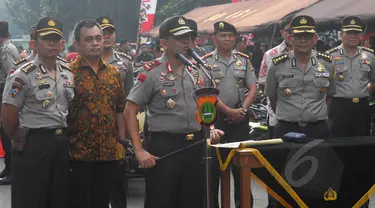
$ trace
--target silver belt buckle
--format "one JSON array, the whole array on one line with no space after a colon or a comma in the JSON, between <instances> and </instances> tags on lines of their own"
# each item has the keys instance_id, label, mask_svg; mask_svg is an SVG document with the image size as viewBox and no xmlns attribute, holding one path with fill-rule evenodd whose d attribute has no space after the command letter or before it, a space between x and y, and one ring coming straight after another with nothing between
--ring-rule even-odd
<instances>
[{"instance_id":1,"label":"silver belt buckle","mask_svg":"<svg viewBox=\"0 0 375 208\"><path fill-rule=\"evenodd\" d=\"M189 141L190 141L194 139L194 134L187 134L186 136L186 140Z\"/></svg>"},{"instance_id":2,"label":"silver belt buckle","mask_svg":"<svg viewBox=\"0 0 375 208\"><path fill-rule=\"evenodd\" d=\"M308 124L305 122L299 121L298 124L299 127L306 127Z\"/></svg>"}]
</instances>

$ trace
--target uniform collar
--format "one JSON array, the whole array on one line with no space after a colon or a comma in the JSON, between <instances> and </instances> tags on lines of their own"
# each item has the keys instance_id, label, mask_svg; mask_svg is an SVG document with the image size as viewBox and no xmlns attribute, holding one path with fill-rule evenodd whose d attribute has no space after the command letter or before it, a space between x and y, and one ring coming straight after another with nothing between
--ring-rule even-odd
<instances>
[{"instance_id":1,"label":"uniform collar","mask_svg":"<svg viewBox=\"0 0 375 208\"><path fill-rule=\"evenodd\" d=\"M45 66L40 59L38 55L36 55L33 61L33 64L38 67L38 72L37 76L41 76L41 78L45 78L50 76L51 77L49 72L47 68ZM62 68L61 65L56 63L56 83L60 77L63 76L64 78L68 78L66 74Z\"/></svg>"},{"instance_id":2,"label":"uniform collar","mask_svg":"<svg viewBox=\"0 0 375 208\"><path fill-rule=\"evenodd\" d=\"M232 63L238 60L239 59L235 52L233 50L231 56L228 62L226 62L226 60L221 57L218 52L216 48L213 53L214 60L217 61L221 62L226 65L228 66Z\"/></svg>"},{"instance_id":3,"label":"uniform collar","mask_svg":"<svg viewBox=\"0 0 375 208\"><path fill-rule=\"evenodd\" d=\"M291 51L289 54L289 56L291 60L291 68L298 68L299 70L307 72L308 71L314 66L317 66L317 59L314 52L311 52L310 57L307 64L306 70L304 70L301 68L299 63L295 55L294 51Z\"/></svg>"},{"instance_id":4,"label":"uniform collar","mask_svg":"<svg viewBox=\"0 0 375 208\"><path fill-rule=\"evenodd\" d=\"M287 47L285 41L285 39L281 44L277 46L277 50L278 54L282 54L283 53L288 52Z\"/></svg>"},{"instance_id":5,"label":"uniform collar","mask_svg":"<svg viewBox=\"0 0 375 208\"><path fill-rule=\"evenodd\" d=\"M338 49L340 55L344 55L350 58L350 57L346 55L346 52L344 48L343 44L342 44L339 46L338 47L339 51ZM355 55L353 56L355 57L362 54L363 51L362 50L360 47L357 47L357 51Z\"/></svg>"},{"instance_id":6,"label":"uniform collar","mask_svg":"<svg viewBox=\"0 0 375 208\"><path fill-rule=\"evenodd\" d=\"M120 58L116 52L112 49L112 54L109 59L108 62L109 64L113 64L111 63L118 61Z\"/></svg>"}]
</instances>

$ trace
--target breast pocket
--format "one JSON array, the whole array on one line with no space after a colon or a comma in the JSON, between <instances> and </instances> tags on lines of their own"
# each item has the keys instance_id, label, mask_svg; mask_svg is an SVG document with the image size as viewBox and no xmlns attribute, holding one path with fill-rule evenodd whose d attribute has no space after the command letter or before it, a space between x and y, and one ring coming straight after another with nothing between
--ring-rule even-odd
<instances>
[{"instance_id":1,"label":"breast pocket","mask_svg":"<svg viewBox=\"0 0 375 208\"><path fill-rule=\"evenodd\" d=\"M359 72L360 70L359 79L360 81L365 82L362 84L366 84L369 80L369 73L371 70L370 66L367 64L362 63L361 65L360 63L360 67Z\"/></svg>"},{"instance_id":2,"label":"breast pocket","mask_svg":"<svg viewBox=\"0 0 375 208\"><path fill-rule=\"evenodd\" d=\"M284 79L279 82L279 87L283 89L288 88L295 88L297 85L297 80L295 79Z\"/></svg>"},{"instance_id":3,"label":"breast pocket","mask_svg":"<svg viewBox=\"0 0 375 208\"><path fill-rule=\"evenodd\" d=\"M234 76L237 78L244 79L245 77L245 71L241 70L234 70Z\"/></svg>"},{"instance_id":4,"label":"breast pocket","mask_svg":"<svg viewBox=\"0 0 375 208\"><path fill-rule=\"evenodd\" d=\"M214 69L212 72L214 79L222 79L224 77L224 73L219 69L214 70L216 69Z\"/></svg>"},{"instance_id":5,"label":"breast pocket","mask_svg":"<svg viewBox=\"0 0 375 208\"><path fill-rule=\"evenodd\" d=\"M327 88L329 85L330 84L328 78L314 78L314 80L313 81L315 86L319 88Z\"/></svg>"},{"instance_id":6,"label":"breast pocket","mask_svg":"<svg viewBox=\"0 0 375 208\"><path fill-rule=\"evenodd\" d=\"M44 90L41 90L36 92L35 96L37 101L36 104L37 104L39 108L47 109L55 102L55 98L56 96L53 92L48 89Z\"/></svg>"},{"instance_id":7,"label":"breast pocket","mask_svg":"<svg viewBox=\"0 0 375 208\"><path fill-rule=\"evenodd\" d=\"M182 99L178 97L179 94L179 90L176 86L175 88L175 83L171 82L166 82L168 83L162 83L162 87L160 90L160 94L161 98L157 105L160 108L164 108L173 109L177 107L182 107L177 105L177 99Z\"/></svg>"}]
</instances>

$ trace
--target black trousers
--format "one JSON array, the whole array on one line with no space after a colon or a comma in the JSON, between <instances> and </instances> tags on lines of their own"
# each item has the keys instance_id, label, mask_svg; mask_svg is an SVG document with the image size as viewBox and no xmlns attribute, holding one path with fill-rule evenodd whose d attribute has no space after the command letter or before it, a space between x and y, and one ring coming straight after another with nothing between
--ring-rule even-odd
<instances>
[{"instance_id":1,"label":"black trousers","mask_svg":"<svg viewBox=\"0 0 375 208\"><path fill-rule=\"evenodd\" d=\"M309 123L308 123L306 127L300 127L298 123L299 122L289 122L279 121L274 128L274 137L277 138L282 138L286 133L293 132L302 133L306 135L307 137L317 139L325 139L329 138L330 134L329 133L329 129L328 125L326 121L320 121Z\"/></svg>"},{"instance_id":2,"label":"black trousers","mask_svg":"<svg viewBox=\"0 0 375 208\"><path fill-rule=\"evenodd\" d=\"M237 124L224 121L225 117L220 114L218 120L215 125L215 128L225 131L225 135L221 138L221 143L230 142L245 141L249 139L249 119L248 117L243 121ZM212 155L212 179L211 184L212 182L213 206L215 208L219 208L218 197L219 186L220 178L220 167L216 153L216 149L213 147L211 151ZM238 201L240 200L240 169L232 164L230 167L232 171L234 179L235 193L235 200ZM220 152L222 159L225 160L229 154L230 150L222 149Z\"/></svg>"},{"instance_id":3,"label":"black trousers","mask_svg":"<svg viewBox=\"0 0 375 208\"><path fill-rule=\"evenodd\" d=\"M4 158L5 167L4 171L8 172L10 175L11 171L11 142L10 138L6 133L5 131L1 126L0 130L1 142L3 149L5 153Z\"/></svg>"},{"instance_id":4,"label":"black trousers","mask_svg":"<svg viewBox=\"0 0 375 208\"><path fill-rule=\"evenodd\" d=\"M331 114L330 116L332 120L331 133L331 137L342 137L365 136L370 136L371 118L371 109L367 98L363 98L359 100L359 103L353 103L353 99L339 98L333 98L331 109Z\"/></svg>"},{"instance_id":5,"label":"black trousers","mask_svg":"<svg viewBox=\"0 0 375 208\"><path fill-rule=\"evenodd\" d=\"M203 144L199 144L175 155L159 160L153 168L147 169L145 175L146 183L145 208L199 208L203 207L204 183ZM186 140L186 134L176 134L156 132L150 132L150 136L145 147L149 153L155 156L160 157L172 152L178 150L201 140L202 139L200 132L196 133L193 140Z\"/></svg>"},{"instance_id":6,"label":"black trousers","mask_svg":"<svg viewBox=\"0 0 375 208\"><path fill-rule=\"evenodd\" d=\"M40 129L38 130L31 130L27 136L27 141L23 152L12 151L12 185L11 189L12 199L11 198L12 208L66 208L67 194L69 155L69 141L67 136L63 134L59 135L55 135L56 130Z\"/></svg>"},{"instance_id":7,"label":"black trousers","mask_svg":"<svg viewBox=\"0 0 375 208\"><path fill-rule=\"evenodd\" d=\"M127 169L126 161L118 161L116 166L115 176L115 180L113 185L111 194L110 199L110 203L112 208L127 208L127 187L126 167Z\"/></svg>"},{"instance_id":8,"label":"black trousers","mask_svg":"<svg viewBox=\"0 0 375 208\"><path fill-rule=\"evenodd\" d=\"M0 128L1 144L5 153L4 158L5 167L4 171L8 172L9 174L11 171L11 143L10 138L6 133L2 126L2 124ZM4 86L5 85L1 85L0 87L0 91L1 95L3 94ZM2 102L2 96L0 96L0 105ZM0 114L1 112L1 106L0 108Z\"/></svg>"},{"instance_id":9,"label":"black trousers","mask_svg":"<svg viewBox=\"0 0 375 208\"><path fill-rule=\"evenodd\" d=\"M70 161L69 178L69 195L68 206L65 208L108 208L110 201L110 195L118 168L118 162L116 161L94 162Z\"/></svg>"}]
</instances>

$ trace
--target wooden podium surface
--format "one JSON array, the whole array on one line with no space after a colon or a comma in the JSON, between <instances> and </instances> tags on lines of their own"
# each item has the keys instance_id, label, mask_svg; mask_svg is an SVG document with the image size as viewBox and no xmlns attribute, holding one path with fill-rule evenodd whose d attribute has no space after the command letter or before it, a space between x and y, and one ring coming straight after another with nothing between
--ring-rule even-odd
<instances>
[{"instance_id":1,"label":"wooden podium surface","mask_svg":"<svg viewBox=\"0 0 375 208\"><path fill-rule=\"evenodd\" d=\"M236 150L233 159L233 164L240 168L240 182L241 186L240 188L241 192L240 197L241 195L241 208L251 208L251 202L252 198L250 182L251 178L251 168L258 168L262 167L261 163L256 158L251 150ZM230 185L230 168L226 168L226 170L221 172L221 202L222 208L230 208L230 192L231 194Z\"/></svg>"}]
</instances>

